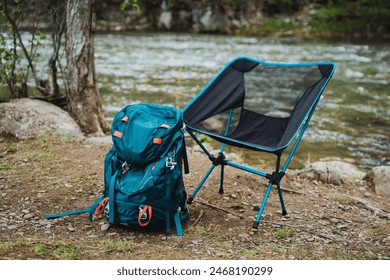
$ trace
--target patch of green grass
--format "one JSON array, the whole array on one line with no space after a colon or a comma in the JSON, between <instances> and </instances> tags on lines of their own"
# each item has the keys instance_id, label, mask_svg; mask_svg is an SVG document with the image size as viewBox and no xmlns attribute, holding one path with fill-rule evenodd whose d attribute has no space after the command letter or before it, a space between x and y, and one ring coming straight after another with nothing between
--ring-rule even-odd
<instances>
[{"instance_id":1,"label":"patch of green grass","mask_svg":"<svg viewBox=\"0 0 390 280\"><path fill-rule=\"evenodd\" d=\"M0 245L0 253L4 254L8 253L12 251L17 247L24 246L26 244L25 240L15 240L17 241L13 241L1 242Z\"/></svg>"},{"instance_id":2,"label":"patch of green grass","mask_svg":"<svg viewBox=\"0 0 390 280\"><path fill-rule=\"evenodd\" d=\"M186 229L187 233L204 234L208 233L208 229L206 227L198 225L194 226L188 226L187 231Z\"/></svg>"},{"instance_id":3,"label":"patch of green grass","mask_svg":"<svg viewBox=\"0 0 390 280\"><path fill-rule=\"evenodd\" d=\"M210 243L211 246L222 249L231 249L232 247L232 242L230 241L217 241Z\"/></svg>"},{"instance_id":4,"label":"patch of green grass","mask_svg":"<svg viewBox=\"0 0 390 280\"><path fill-rule=\"evenodd\" d=\"M17 151L17 148L11 143L10 143L6 145L6 152L9 153L13 153Z\"/></svg>"},{"instance_id":5,"label":"patch of green grass","mask_svg":"<svg viewBox=\"0 0 390 280\"><path fill-rule=\"evenodd\" d=\"M113 252L117 252L126 254L126 255L131 253L134 249L134 243L131 241L126 240L122 241L106 240L103 241L103 246L101 250L103 254L107 255Z\"/></svg>"},{"instance_id":6,"label":"patch of green grass","mask_svg":"<svg viewBox=\"0 0 390 280\"><path fill-rule=\"evenodd\" d=\"M290 229L278 229L275 234L277 238L282 239L286 238L291 237L296 233L294 229L288 228Z\"/></svg>"},{"instance_id":7,"label":"patch of green grass","mask_svg":"<svg viewBox=\"0 0 390 280\"><path fill-rule=\"evenodd\" d=\"M259 256L259 250L255 249L240 249L239 251L239 255L243 257L245 257L245 259L257 259Z\"/></svg>"},{"instance_id":8,"label":"patch of green grass","mask_svg":"<svg viewBox=\"0 0 390 280\"><path fill-rule=\"evenodd\" d=\"M334 234L340 234L341 230L335 227L332 227L331 229L331 233Z\"/></svg>"},{"instance_id":9,"label":"patch of green grass","mask_svg":"<svg viewBox=\"0 0 390 280\"><path fill-rule=\"evenodd\" d=\"M62 244L57 245L56 249L52 252L52 254L55 258L59 259L76 260L79 258L79 251L77 246L73 244L69 244L61 243Z\"/></svg>"},{"instance_id":10,"label":"patch of green grass","mask_svg":"<svg viewBox=\"0 0 390 280\"><path fill-rule=\"evenodd\" d=\"M349 260L350 258L349 259L348 255L341 251L340 251L338 252L337 253L337 259L340 260Z\"/></svg>"},{"instance_id":11,"label":"patch of green grass","mask_svg":"<svg viewBox=\"0 0 390 280\"><path fill-rule=\"evenodd\" d=\"M0 171L6 171L11 169L11 165L7 162L4 162L0 164Z\"/></svg>"},{"instance_id":12,"label":"patch of green grass","mask_svg":"<svg viewBox=\"0 0 390 280\"><path fill-rule=\"evenodd\" d=\"M38 244L35 247L35 253L40 256L42 256L46 254L48 250L47 246L44 244L40 244L42 243Z\"/></svg>"}]
</instances>

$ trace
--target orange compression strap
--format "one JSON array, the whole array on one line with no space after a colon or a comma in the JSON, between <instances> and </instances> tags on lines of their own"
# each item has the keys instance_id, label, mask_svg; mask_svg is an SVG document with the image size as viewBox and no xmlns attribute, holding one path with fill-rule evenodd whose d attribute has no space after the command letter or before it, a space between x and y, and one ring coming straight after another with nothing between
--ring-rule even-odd
<instances>
[{"instance_id":1,"label":"orange compression strap","mask_svg":"<svg viewBox=\"0 0 390 280\"><path fill-rule=\"evenodd\" d=\"M164 139L158 138L153 138L153 144L156 144L161 145L163 140Z\"/></svg>"},{"instance_id":2,"label":"orange compression strap","mask_svg":"<svg viewBox=\"0 0 390 280\"><path fill-rule=\"evenodd\" d=\"M113 136L120 138L122 138L123 134L122 132L116 131L113 133Z\"/></svg>"},{"instance_id":3,"label":"orange compression strap","mask_svg":"<svg viewBox=\"0 0 390 280\"><path fill-rule=\"evenodd\" d=\"M139 225L143 227L148 225L152 218L152 207L148 205L144 205L146 206L141 210L139 214L138 221ZM147 214L147 221L143 222L141 221L143 216L145 216L143 215Z\"/></svg>"},{"instance_id":4,"label":"orange compression strap","mask_svg":"<svg viewBox=\"0 0 390 280\"><path fill-rule=\"evenodd\" d=\"M98 216L102 215L104 212L105 207L109 199L109 197L105 197L97 206L94 212L95 215Z\"/></svg>"},{"instance_id":5,"label":"orange compression strap","mask_svg":"<svg viewBox=\"0 0 390 280\"><path fill-rule=\"evenodd\" d=\"M129 122L128 121L129 118L126 116L124 116L121 120L121 121L125 122Z\"/></svg>"}]
</instances>

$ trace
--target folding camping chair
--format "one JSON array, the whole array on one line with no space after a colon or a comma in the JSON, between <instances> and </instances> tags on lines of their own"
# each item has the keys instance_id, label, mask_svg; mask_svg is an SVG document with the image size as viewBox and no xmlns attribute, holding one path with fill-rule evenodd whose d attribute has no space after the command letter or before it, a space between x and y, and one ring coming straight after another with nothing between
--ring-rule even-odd
<instances>
[{"instance_id":1,"label":"folding camping chair","mask_svg":"<svg viewBox=\"0 0 390 280\"><path fill-rule=\"evenodd\" d=\"M246 57L238 57L226 65L183 110L184 121L188 132L213 163L192 194L187 198L190 205L196 195L216 166L221 165L221 175L219 192L223 193L224 170L226 165L265 177L269 180L262 202L255 221L252 227L257 229L270 192L273 186L277 187L283 215L287 214L282 194L281 182L314 112L323 91L335 71L335 64L330 62L323 62L292 64L269 63ZM224 155L225 144L260 152L273 153L276 157L276 166L274 173L268 173L227 160ZM220 142L221 147L218 156L212 155L196 136L197 132L206 135ZM294 143L283 166L281 166L282 153L293 141Z\"/></svg>"}]
</instances>

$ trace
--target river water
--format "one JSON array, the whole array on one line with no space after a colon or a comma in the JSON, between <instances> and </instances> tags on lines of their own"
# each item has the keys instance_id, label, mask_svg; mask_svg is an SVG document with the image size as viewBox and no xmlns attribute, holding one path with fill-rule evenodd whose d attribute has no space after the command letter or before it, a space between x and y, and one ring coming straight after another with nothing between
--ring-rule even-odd
<instances>
[{"instance_id":1,"label":"river water","mask_svg":"<svg viewBox=\"0 0 390 280\"><path fill-rule=\"evenodd\" d=\"M319 61L331 61L337 63L337 69L326 89L308 129L293 161L292 167L299 168L309 161L314 161L324 157L354 158L361 168L367 169L376 165L390 165L390 45L367 42L363 44L356 44L332 42L313 42L294 39L221 36L217 35L159 34L98 34L95 39L96 53L96 66L100 91L107 116L112 116L124 105L140 102L149 102L172 105L182 109L226 63L238 56L249 56L265 61L293 63ZM252 163L264 163L262 154L248 154L241 152Z\"/></svg>"}]
</instances>

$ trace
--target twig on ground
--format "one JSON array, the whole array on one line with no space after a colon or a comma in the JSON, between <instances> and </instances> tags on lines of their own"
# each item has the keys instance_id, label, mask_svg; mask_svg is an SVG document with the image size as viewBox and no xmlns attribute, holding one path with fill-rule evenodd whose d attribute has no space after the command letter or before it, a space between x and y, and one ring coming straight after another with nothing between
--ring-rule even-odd
<instances>
[{"instance_id":1,"label":"twig on ground","mask_svg":"<svg viewBox=\"0 0 390 280\"><path fill-rule=\"evenodd\" d=\"M211 208L225 212L233 215L238 217L242 219L246 218L245 217L232 211L228 210L212 204L208 203L208 202L197 199L195 202L202 204Z\"/></svg>"},{"instance_id":2,"label":"twig on ground","mask_svg":"<svg viewBox=\"0 0 390 280\"><path fill-rule=\"evenodd\" d=\"M193 226L200 220L203 215L203 211L202 209L198 217L191 225L192 226Z\"/></svg>"},{"instance_id":3,"label":"twig on ground","mask_svg":"<svg viewBox=\"0 0 390 280\"><path fill-rule=\"evenodd\" d=\"M282 186L282 191L285 192L293 193L297 194L306 195L306 193L290 189L286 188L283 188Z\"/></svg>"}]
</instances>

